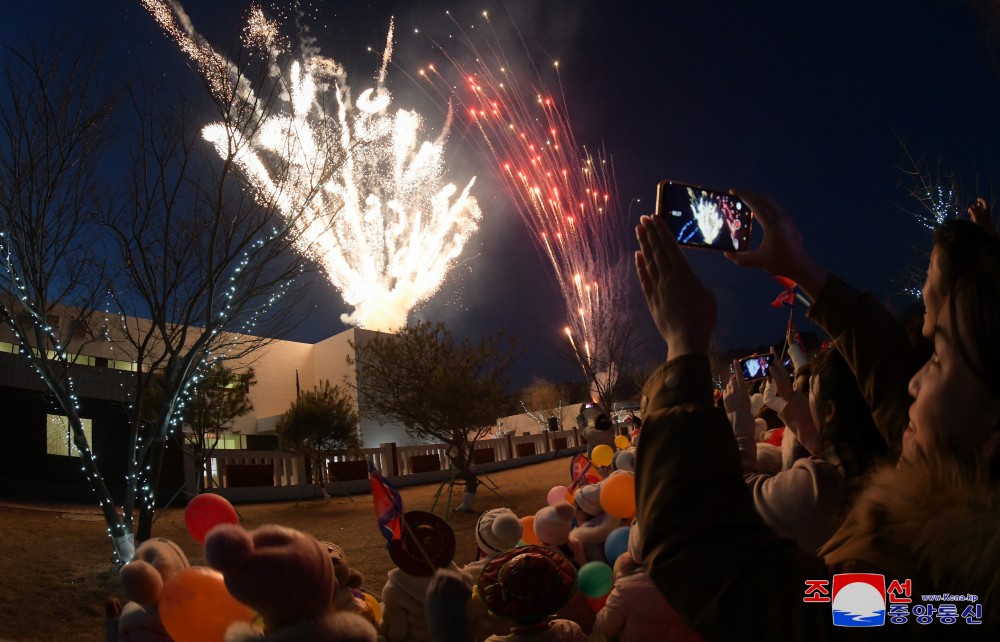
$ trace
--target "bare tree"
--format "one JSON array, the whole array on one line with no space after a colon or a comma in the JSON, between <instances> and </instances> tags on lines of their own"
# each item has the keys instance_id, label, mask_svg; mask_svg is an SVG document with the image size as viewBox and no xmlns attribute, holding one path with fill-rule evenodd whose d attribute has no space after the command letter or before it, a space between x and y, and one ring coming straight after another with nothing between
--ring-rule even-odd
<instances>
[{"instance_id":1,"label":"bare tree","mask_svg":"<svg viewBox=\"0 0 1000 642\"><path fill-rule=\"evenodd\" d=\"M518 355L516 338L510 338L502 332L491 335L474 344L467 339L458 344L442 323L421 322L392 334L376 333L368 343L352 346L357 356L347 362L356 365L358 402L361 415L371 417L381 422L402 424L409 434L448 445L448 456L457 476L466 483L466 496L461 508L470 511L478 483L473 467L474 442L490 432L504 405L504 389L508 369Z\"/></svg>"},{"instance_id":2,"label":"bare tree","mask_svg":"<svg viewBox=\"0 0 1000 642\"><path fill-rule=\"evenodd\" d=\"M131 531L116 509L89 444L80 414L74 376L87 358L80 355L94 338L95 312L103 300L106 263L99 220L113 211L114 201L98 170L111 142L109 121L118 91L103 82L93 43L79 42L67 33L42 45L34 45L24 52L6 48L5 91L0 101L0 318L12 331L20 353L31 365L65 416L83 471L92 485L114 543L117 559L123 563L132 557Z\"/></svg>"},{"instance_id":3,"label":"bare tree","mask_svg":"<svg viewBox=\"0 0 1000 642\"><path fill-rule=\"evenodd\" d=\"M531 384L520 392L520 405L526 414L544 429L548 428L550 419L555 419L562 430L562 408L566 404L569 394L566 386L550 382L542 378L537 377L532 380Z\"/></svg>"},{"instance_id":4,"label":"bare tree","mask_svg":"<svg viewBox=\"0 0 1000 642\"><path fill-rule=\"evenodd\" d=\"M583 353L578 345L562 343L556 349L556 354L566 361L577 364L581 369L590 388L592 401L599 407L599 412L611 415L620 386L627 381L631 370L642 356L647 341L635 317L629 313L623 305L613 305L605 308L600 316L592 321L593 330L588 353Z\"/></svg>"},{"instance_id":5,"label":"bare tree","mask_svg":"<svg viewBox=\"0 0 1000 642\"><path fill-rule=\"evenodd\" d=\"M229 136L222 158L201 136L204 113L179 100L167 110L157 110L155 97L134 100L141 136L132 160L134 173L129 206L122 216L109 220L107 228L116 241L127 282L113 292L118 311L116 334L122 336L136 365L135 398L139 400L155 376L164 393L154 419L147 421L134 411L129 477L136 482L124 501L127 515L137 502L141 513L136 536L146 540L150 532L164 449L170 435L180 428L182 410L202 376L220 360L241 360L289 331L303 316L296 302L303 293L301 274L314 266L301 250L309 248L295 213L279 205L281 190L268 192L248 188L236 160L267 119L270 95L264 95L251 109L235 96L227 102L215 97L215 116L222 119ZM273 175L280 186L287 168L276 164ZM148 321L129 316L142 309Z\"/></svg>"}]
</instances>

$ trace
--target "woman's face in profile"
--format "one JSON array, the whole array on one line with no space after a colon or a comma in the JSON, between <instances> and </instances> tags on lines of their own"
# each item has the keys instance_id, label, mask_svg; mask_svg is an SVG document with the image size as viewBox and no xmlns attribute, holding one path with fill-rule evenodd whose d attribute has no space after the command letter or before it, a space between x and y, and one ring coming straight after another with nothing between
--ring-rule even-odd
<instances>
[{"instance_id":1,"label":"woman's face in profile","mask_svg":"<svg viewBox=\"0 0 1000 642\"><path fill-rule=\"evenodd\" d=\"M953 320L946 296L933 328L934 354L909 383L909 393L914 399L909 410L909 424L903 436L903 458L914 462L918 450L930 455L942 448L956 448L981 454L988 439L1000 423L1000 401L975 374L962 356L956 341L958 326Z\"/></svg>"},{"instance_id":2,"label":"woman's face in profile","mask_svg":"<svg viewBox=\"0 0 1000 642\"><path fill-rule=\"evenodd\" d=\"M939 266L940 254L940 248L935 245L932 251L924 284L921 290L925 308L924 322L922 328L922 335L928 339L933 339L934 330L942 305L944 296L943 277Z\"/></svg>"}]
</instances>

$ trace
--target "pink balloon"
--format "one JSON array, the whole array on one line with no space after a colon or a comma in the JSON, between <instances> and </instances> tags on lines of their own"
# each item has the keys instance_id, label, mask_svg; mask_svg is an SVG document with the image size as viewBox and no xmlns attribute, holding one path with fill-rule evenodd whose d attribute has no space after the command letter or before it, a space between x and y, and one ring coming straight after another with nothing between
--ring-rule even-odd
<instances>
[{"instance_id":1,"label":"pink balloon","mask_svg":"<svg viewBox=\"0 0 1000 642\"><path fill-rule=\"evenodd\" d=\"M214 526L224 523L239 524L239 517L235 509L230 502L220 495L209 493L204 493L197 496L190 501L185 509L184 517L187 530L198 543L203 544L207 534Z\"/></svg>"},{"instance_id":2,"label":"pink balloon","mask_svg":"<svg viewBox=\"0 0 1000 642\"><path fill-rule=\"evenodd\" d=\"M561 485L557 485L548 492L547 499L547 503L549 506L553 506L561 502L567 501L566 499L568 492L568 488Z\"/></svg>"}]
</instances>

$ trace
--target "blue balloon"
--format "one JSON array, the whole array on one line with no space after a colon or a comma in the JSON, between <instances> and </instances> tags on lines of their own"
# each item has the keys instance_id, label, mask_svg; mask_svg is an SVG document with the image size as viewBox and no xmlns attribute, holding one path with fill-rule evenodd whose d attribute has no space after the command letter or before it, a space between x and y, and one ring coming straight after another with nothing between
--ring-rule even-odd
<instances>
[{"instance_id":1,"label":"blue balloon","mask_svg":"<svg viewBox=\"0 0 1000 642\"><path fill-rule=\"evenodd\" d=\"M628 551L630 527L626 526L622 526L612 531L608 536L605 542L604 551L609 564L614 565L619 556Z\"/></svg>"}]
</instances>

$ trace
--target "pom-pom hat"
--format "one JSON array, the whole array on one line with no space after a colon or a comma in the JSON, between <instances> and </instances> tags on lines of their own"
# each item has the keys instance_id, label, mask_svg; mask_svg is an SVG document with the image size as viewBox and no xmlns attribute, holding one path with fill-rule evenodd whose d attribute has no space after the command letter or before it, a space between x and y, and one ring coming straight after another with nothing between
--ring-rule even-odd
<instances>
[{"instance_id":1,"label":"pom-pom hat","mask_svg":"<svg viewBox=\"0 0 1000 642\"><path fill-rule=\"evenodd\" d=\"M310 535L278 525L264 525L252 531L245 531L240 525L222 524L210 530L205 540L204 555L209 565L223 573L226 587L235 598L260 613L268 626L280 627L323 614L329 607L335 586L334 569L326 548Z\"/></svg>"},{"instance_id":2,"label":"pom-pom hat","mask_svg":"<svg viewBox=\"0 0 1000 642\"><path fill-rule=\"evenodd\" d=\"M545 544L559 546L566 544L572 529L572 522L574 515L574 507L567 502L560 502L552 506L546 506L539 510L535 516L534 526L535 532L540 541Z\"/></svg>"},{"instance_id":3,"label":"pom-pom hat","mask_svg":"<svg viewBox=\"0 0 1000 642\"><path fill-rule=\"evenodd\" d=\"M597 484L590 484L579 488L574 494L574 501L579 508L589 515L596 516L604 512L600 502L600 486Z\"/></svg>"},{"instance_id":4,"label":"pom-pom hat","mask_svg":"<svg viewBox=\"0 0 1000 642\"><path fill-rule=\"evenodd\" d=\"M451 527L442 517L426 511L407 511L404 515L404 523L402 529L402 539L390 542L389 553L392 560L405 574L421 577L431 577L436 569L446 567L453 561L456 549L456 537Z\"/></svg>"},{"instance_id":5,"label":"pom-pom hat","mask_svg":"<svg viewBox=\"0 0 1000 642\"><path fill-rule=\"evenodd\" d=\"M478 583L478 594L490 610L495 614L525 623L535 623L556 612L569 602L577 586L577 572L571 562L560 553L542 546L526 546L499 553L489 560L483 570Z\"/></svg>"},{"instance_id":6,"label":"pom-pom hat","mask_svg":"<svg viewBox=\"0 0 1000 642\"><path fill-rule=\"evenodd\" d=\"M475 536L479 548L487 555L493 555L516 546L523 533L523 527L515 513L508 508L496 508L484 512L480 517L477 523Z\"/></svg>"}]
</instances>

